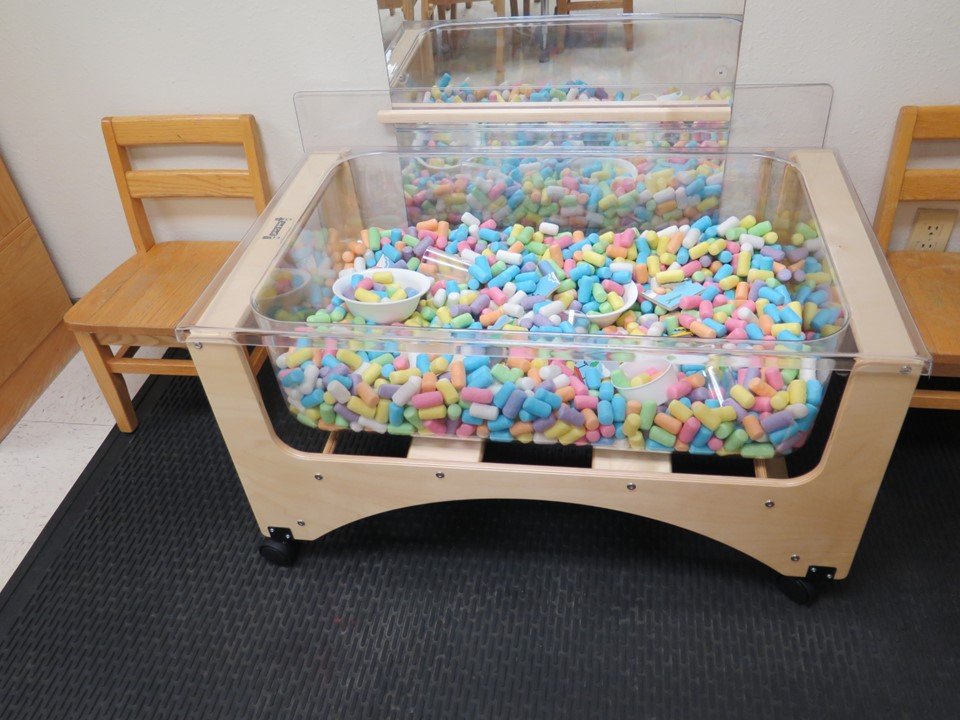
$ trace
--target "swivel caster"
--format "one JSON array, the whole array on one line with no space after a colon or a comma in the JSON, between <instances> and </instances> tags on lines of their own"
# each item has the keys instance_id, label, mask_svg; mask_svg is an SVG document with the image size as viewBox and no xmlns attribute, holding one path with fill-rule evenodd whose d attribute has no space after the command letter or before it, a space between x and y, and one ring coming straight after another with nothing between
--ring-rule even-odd
<instances>
[{"instance_id":1,"label":"swivel caster","mask_svg":"<svg viewBox=\"0 0 960 720\"><path fill-rule=\"evenodd\" d=\"M780 575L776 578L777 586L786 596L799 605L811 605L817 600L821 587L834 581L837 574L837 568L833 566L819 565L809 565L805 577L800 577Z\"/></svg>"},{"instance_id":2,"label":"swivel caster","mask_svg":"<svg viewBox=\"0 0 960 720\"><path fill-rule=\"evenodd\" d=\"M779 575L776 580L778 588L791 600L797 604L806 606L811 605L815 602L818 596L818 590L814 583L804 578Z\"/></svg>"},{"instance_id":3,"label":"swivel caster","mask_svg":"<svg viewBox=\"0 0 960 720\"><path fill-rule=\"evenodd\" d=\"M276 528L270 527L270 538L263 538L259 545L259 555L276 566L290 566L294 564L299 551L299 542L292 537L292 533L287 528Z\"/></svg>"}]
</instances>

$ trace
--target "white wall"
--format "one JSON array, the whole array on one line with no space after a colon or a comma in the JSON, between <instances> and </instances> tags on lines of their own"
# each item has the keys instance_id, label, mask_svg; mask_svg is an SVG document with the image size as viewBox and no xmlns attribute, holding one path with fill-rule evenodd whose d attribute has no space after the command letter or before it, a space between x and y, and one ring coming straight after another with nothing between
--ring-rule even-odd
<instances>
[{"instance_id":1,"label":"white wall","mask_svg":"<svg viewBox=\"0 0 960 720\"><path fill-rule=\"evenodd\" d=\"M72 296L79 296L134 252L105 150L99 122L104 115L180 113L253 113L259 122L272 188L278 187L301 152L292 98L295 91L362 86L386 87L385 68L374 0L86 0L74 3L1 0L0 15L0 150ZM200 223L196 235L211 239L238 239L254 217L252 202L224 200L216 209L225 223ZM162 220L154 225L158 238L172 239L180 226ZM181 202L207 213L206 200Z\"/></svg>"},{"instance_id":2,"label":"white wall","mask_svg":"<svg viewBox=\"0 0 960 720\"><path fill-rule=\"evenodd\" d=\"M377 12L373 0L287 0L275 3L219 0L157 2L109 0L67 4L6 0L0 32L0 147L72 295L81 295L132 251L99 129L99 117L109 114L253 112L260 123L272 184L278 186L301 150L291 98L297 90L386 87ZM826 145L838 148L872 218L898 107L903 104L960 103L960 45L955 38L960 22L960 4L953 0L919 0L909 3L892 0L748 0L739 75L740 82L829 82L836 91ZM251 218L224 202L221 220L200 225L199 237L237 238ZM159 219L158 237L169 238L181 228L166 214Z\"/></svg>"}]
</instances>

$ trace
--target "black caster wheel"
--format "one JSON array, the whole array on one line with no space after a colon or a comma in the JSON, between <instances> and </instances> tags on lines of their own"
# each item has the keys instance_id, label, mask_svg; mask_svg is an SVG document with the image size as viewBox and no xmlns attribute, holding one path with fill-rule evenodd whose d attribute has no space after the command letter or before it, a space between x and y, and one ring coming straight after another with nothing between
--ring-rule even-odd
<instances>
[{"instance_id":1,"label":"black caster wheel","mask_svg":"<svg viewBox=\"0 0 960 720\"><path fill-rule=\"evenodd\" d=\"M293 565L297 557L299 549L299 545L297 541L293 540L279 540L271 538L265 538L260 542L259 549L259 555L271 563L278 566L289 566Z\"/></svg>"},{"instance_id":2,"label":"black caster wheel","mask_svg":"<svg viewBox=\"0 0 960 720\"><path fill-rule=\"evenodd\" d=\"M777 587L791 600L800 605L808 606L813 604L816 600L818 596L818 591L816 585L809 580L802 578L781 575L777 577Z\"/></svg>"}]
</instances>

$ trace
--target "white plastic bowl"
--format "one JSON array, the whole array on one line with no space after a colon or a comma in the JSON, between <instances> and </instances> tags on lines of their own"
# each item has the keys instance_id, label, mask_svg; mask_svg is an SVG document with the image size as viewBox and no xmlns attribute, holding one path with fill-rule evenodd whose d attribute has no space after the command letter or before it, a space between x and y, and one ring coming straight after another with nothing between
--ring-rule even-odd
<instances>
[{"instance_id":1,"label":"white plastic bowl","mask_svg":"<svg viewBox=\"0 0 960 720\"><path fill-rule=\"evenodd\" d=\"M635 282L631 282L624 285L624 303L621 309L601 314L573 313L574 317L579 319L583 318L601 328L613 324L620 316L634 305L638 299L639 293L638 288Z\"/></svg>"},{"instance_id":2,"label":"white plastic bowl","mask_svg":"<svg viewBox=\"0 0 960 720\"><path fill-rule=\"evenodd\" d=\"M614 384L615 390L628 400L641 402L648 401L653 401L660 405L667 401L667 389L678 381L677 367L668 361L657 358L652 358L648 360L638 360L620 364L616 366L628 376L635 376L652 368L663 371L661 375L650 382L636 387L629 386L624 387Z\"/></svg>"},{"instance_id":3,"label":"white plastic bowl","mask_svg":"<svg viewBox=\"0 0 960 720\"><path fill-rule=\"evenodd\" d=\"M396 301L384 301L377 303L363 302L348 298L342 293L350 284L351 277L357 273L351 271L343 273L333 286L333 293L342 300L353 315L378 324L388 324L405 320L415 312L421 298L429 289L433 282L431 278L418 272L406 269L388 268L370 268L360 273L364 278L380 272L391 272L395 283L405 288L413 288L418 292L415 296Z\"/></svg>"},{"instance_id":4,"label":"white plastic bowl","mask_svg":"<svg viewBox=\"0 0 960 720\"><path fill-rule=\"evenodd\" d=\"M291 311L295 308L304 304L309 297L312 278L311 274L305 270L294 268L275 268L257 291L255 302L257 311L270 318L281 310ZM282 293L276 293L275 288L282 282L290 281L292 277L300 280L289 290Z\"/></svg>"}]
</instances>

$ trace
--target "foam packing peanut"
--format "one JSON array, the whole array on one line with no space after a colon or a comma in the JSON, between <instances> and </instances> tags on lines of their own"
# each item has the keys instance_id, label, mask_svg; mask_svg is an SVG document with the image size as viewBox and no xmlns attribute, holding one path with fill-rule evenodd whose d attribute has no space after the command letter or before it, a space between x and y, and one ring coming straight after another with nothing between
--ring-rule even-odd
<instances>
[{"instance_id":1,"label":"foam packing peanut","mask_svg":"<svg viewBox=\"0 0 960 720\"><path fill-rule=\"evenodd\" d=\"M815 341L843 327L845 320L824 255L791 239L817 233L811 225L799 223L785 246L777 239L759 249L741 239L766 230L763 220L731 218L721 223L705 216L657 233L634 228L598 233L515 223L499 228L492 222L449 224L440 236L440 222L423 222L404 228L369 228L356 242L358 253L345 270L376 269L370 276L356 280L353 290L389 294L392 267L433 271L422 255L431 247L470 262L464 279L437 278L407 324L454 329L560 334L687 335L691 341L737 341L755 349ZM758 458L787 453L804 443L823 399L823 387L810 367L800 371L752 356L758 366L731 368L721 353L707 366L682 366L662 403L630 403L616 390L649 384L663 371L652 368L633 377L589 363L515 357L498 360L484 357L371 352L313 347L307 339L276 357L279 381L292 411L301 423L403 435L424 434L487 438L493 441L545 442L609 445L700 454L736 454ZM573 319L571 312L588 313L621 303L624 284L637 280L639 267L644 271L640 300L602 331L585 318ZM321 331L326 322L358 323L335 298L313 308L306 321ZM680 282L694 283L677 306L652 302ZM750 271L774 273L750 281Z\"/></svg>"},{"instance_id":2,"label":"foam packing peanut","mask_svg":"<svg viewBox=\"0 0 960 720\"><path fill-rule=\"evenodd\" d=\"M608 445L640 449L765 458L788 453L805 442L823 399L823 385L814 377L799 379L796 370L754 366L736 368L725 366L720 355L712 365L682 365L677 368L682 391L662 403L629 401L617 391L614 374L606 374L601 366L579 361L494 359L488 357L352 352L361 365L353 369L343 361L344 351L326 350L319 353L320 364L305 358L299 367L280 369L283 379L298 372L312 381L305 395L299 385L280 382L291 410L300 422L313 427L330 426L397 435L421 434L460 437L485 437L492 441ZM766 386L780 384L786 403L782 408L758 409L767 396L752 393L761 377ZM358 369L378 373L371 385ZM459 391L453 376L462 370ZM715 395L718 379L721 395ZM435 374L430 367L444 368Z\"/></svg>"}]
</instances>

